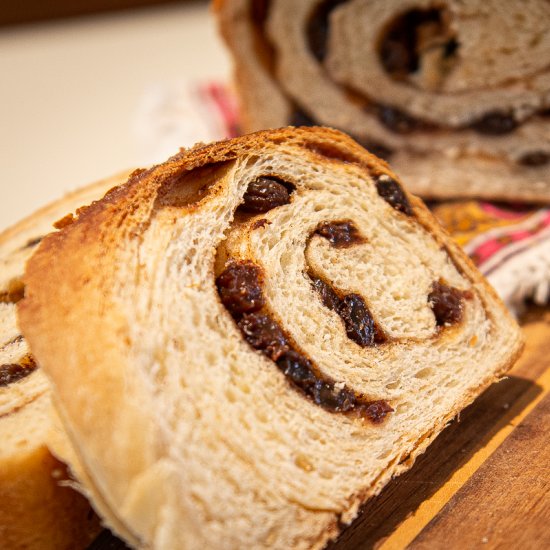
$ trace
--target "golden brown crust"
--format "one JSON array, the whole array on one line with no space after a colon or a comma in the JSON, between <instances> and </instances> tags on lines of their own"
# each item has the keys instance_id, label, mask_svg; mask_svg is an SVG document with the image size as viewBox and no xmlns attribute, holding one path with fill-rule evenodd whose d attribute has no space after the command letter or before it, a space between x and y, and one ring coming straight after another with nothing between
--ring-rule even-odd
<instances>
[{"instance_id":1,"label":"golden brown crust","mask_svg":"<svg viewBox=\"0 0 550 550\"><path fill-rule=\"evenodd\" d=\"M44 239L38 251L29 263L25 277L28 293L19 306L21 324L34 352L53 380L56 404L89 484L88 489L98 500L107 521L116 528L119 514L134 512L132 499L126 497L134 488L131 480L138 479L141 487L171 475L162 468L162 447L156 436L155 418L149 412L148 392L142 392L127 359L128 325L105 290L118 283L113 255L122 242L131 248L133 240L139 241L162 194L168 191L175 178L208 165L220 165L219 179L223 180L226 162L243 157L253 157L268 146L280 144L300 147L304 156L318 163L342 162L365 168L372 175L386 174L397 180L386 164L364 150L350 138L336 131L325 128L289 128L262 132L210 145L200 145L176 155L163 164L131 176L127 183L107 194L104 199L80 211L74 222ZM420 200L406 193L413 208L413 216L449 254L455 264L480 296L487 296L500 317L494 323L508 328L511 334L510 351L502 362L491 372L411 447L406 447L407 462L399 464L406 456L397 457L377 476L376 480L350 497L343 513L347 522L353 518L361 501L378 492L392 476L409 468L414 460L453 416L512 365L521 348L519 333L513 321L492 290L458 246L449 239ZM318 517L325 527L316 530L308 544L318 549L339 530L335 513ZM78 349L66 338L53 336L69 325L71 334L78 334ZM116 446L101 446L102 434L120 434ZM155 523L158 511L153 501L150 509L141 521ZM74 359L67 361L71 354L77 354L79 349L86 350L85 366ZM326 158L317 152L319 144L330 144L332 153ZM107 463L110 471L101 477L96 475L98 469L104 472ZM124 501L128 509L121 512L116 505ZM75 379L84 391L75 391ZM166 224L172 219L167 211ZM343 153L338 161L338 147ZM174 208L173 220L179 215ZM124 525L129 530L136 525ZM189 525L191 538L194 529Z\"/></svg>"}]
</instances>

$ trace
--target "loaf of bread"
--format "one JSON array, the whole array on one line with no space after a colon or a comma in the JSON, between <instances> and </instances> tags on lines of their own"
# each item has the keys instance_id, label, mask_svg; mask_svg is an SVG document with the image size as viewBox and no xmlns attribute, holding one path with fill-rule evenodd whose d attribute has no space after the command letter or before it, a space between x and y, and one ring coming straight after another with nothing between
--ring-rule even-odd
<instances>
[{"instance_id":1,"label":"loaf of bread","mask_svg":"<svg viewBox=\"0 0 550 550\"><path fill-rule=\"evenodd\" d=\"M406 180L410 190L429 198L471 197L550 202L550 4L545 0L518 2L514 0L444 0L436 3L424 0L217 0L216 4L222 33L234 56L244 132L293 125L318 124L342 129L377 154L390 160L395 171Z\"/></svg>"},{"instance_id":2,"label":"loaf of bread","mask_svg":"<svg viewBox=\"0 0 550 550\"><path fill-rule=\"evenodd\" d=\"M417 198L407 193L389 167L339 131L320 128L286 129L262 132L184 151L160 165L132 176L128 182L82 212L72 224L46 238L27 266L25 298L19 303L19 321L32 350L51 381L54 402L75 452L71 465L109 526L138 548L320 548L354 518L361 503L410 466L448 422L509 368L521 349L520 330L490 287Z\"/></svg>"},{"instance_id":3,"label":"loaf of bread","mask_svg":"<svg viewBox=\"0 0 550 550\"><path fill-rule=\"evenodd\" d=\"M54 550L84 548L99 530L99 522L86 500L75 491L61 484L68 479L65 466L50 454L47 446L48 435L51 425L49 392L46 378L37 365L18 327L16 319L16 303L24 297L22 278L26 262L35 250L43 237L54 229L52 224L77 208L100 197L110 188L127 178L128 172L114 178L100 182L73 193L39 211L0 234L0 548L12 550L19 549Z\"/></svg>"}]
</instances>

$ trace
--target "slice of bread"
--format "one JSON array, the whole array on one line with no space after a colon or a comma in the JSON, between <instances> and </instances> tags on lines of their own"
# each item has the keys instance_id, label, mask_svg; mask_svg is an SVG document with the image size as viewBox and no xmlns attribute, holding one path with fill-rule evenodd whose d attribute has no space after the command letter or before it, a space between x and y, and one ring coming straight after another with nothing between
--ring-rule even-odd
<instances>
[{"instance_id":1,"label":"slice of bread","mask_svg":"<svg viewBox=\"0 0 550 550\"><path fill-rule=\"evenodd\" d=\"M19 322L35 356L51 380L54 401L74 449L77 473L107 523L137 548L320 548L354 518L361 503L414 463L415 458L461 409L508 369L521 350L521 332L491 288L418 199L405 191L389 167L340 132L321 128L289 129L259 133L185 151L159 165L140 173L83 212L75 222L44 240L26 268L26 296L19 304Z\"/></svg>"},{"instance_id":2,"label":"slice of bread","mask_svg":"<svg viewBox=\"0 0 550 550\"><path fill-rule=\"evenodd\" d=\"M0 548L53 550L83 548L99 530L99 522L86 500L74 490L59 484L67 480L66 467L49 453L48 439L51 426L50 399L47 381L42 371L38 368L18 327L16 317L16 304L24 295L22 277L26 262L45 235L53 230L53 223L79 207L101 197L107 190L128 177L127 172L116 177L102 181L72 193L42 209L0 234L0 505Z\"/></svg>"},{"instance_id":3,"label":"slice of bread","mask_svg":"<svg viewBox=\"0 0 550 550\"><path fill-rule=\"evenodd\" d=\"M477 0L429 2L422 0L242 0L216 0L220 29L234 57L236 84L241 100L242 122L244 132L289 125L325 125L346 131L369 149L390 160L395 171L403 177L412 191L430 198L468 197L550 202L550 32L550 6L546 0L532 0L527 4L510 0Z\"/></svg>"}]
</instances>

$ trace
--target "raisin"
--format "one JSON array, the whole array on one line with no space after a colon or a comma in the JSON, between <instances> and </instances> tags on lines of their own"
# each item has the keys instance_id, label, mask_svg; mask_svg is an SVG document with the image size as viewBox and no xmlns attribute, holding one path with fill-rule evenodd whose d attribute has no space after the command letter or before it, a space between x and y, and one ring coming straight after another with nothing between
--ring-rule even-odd
<instances>
[{"instance_id":1,"label":"raisin","mask_svg":"<svg viewBox=\"0 0 550 550\"><path fill-rule=\"evenodd\" d=\"M262 272L261 268L252 262L249 261L237 262L232 261L216 280L218 291L222 302L232 315L236 315L244 313L248 313L259 310L264 304L264 299L261 286Z\"/></svg>"},{"instance_id":2,"label":"raisin","mask_svg":"<svg viewBox=\"0 0 550 550\"><path fill-rule=\"evenodd\" d=\"M277 361L281 355L289 350L288 342L283 332L277 323L273 321L270 317L264 314L255 312L257 313L244 314L238 325L248 343L254 348L263 352L272 360Z\"/></svg>"},{"instance_id":3,"label":"raisin","mask_svg":"<svg viewBox=\"0 0 550 550\"><path fill-rule=\"evenodd\" d=\"M363 405L360 410L361 413L374 423L381 423L389 412L393 412L394 410L387 402L383 400L379 400Z\"/></svg>"},{"instance_id":4,"label":"raisin","mask_svg":"<svg viewBox=\"0 0 550 550\"><path fill-rule=\"evenodd\" d=\"M535 151L528 153L524 154L518 161L518 163L524 166L533 167L537 167L545 165L550 163L550 153L542 151Z\"/></svg>"},{"instance_id":5,"label":"raisin","mask_svg":"<svg viewBox=\"0 0 550 550\"><path fill-rule=\"evenodd\" d=\"M311 278L313 287L319 294L321 298L323 305L328 308L334 311L338 311L341 303L341 301L339 297L330 285L323 281L322 279L312 276Z\"/></svg>"},{"instance_id":6,"label":"raisin","mask_svg":"<svg viewBox=\"0 0 550 550\"><path fill-rule=\"evenodd\" d=\"M256 0L251 3L251 12L252 20L257 24L263 24L266 20L268 15L269 9L269 0Z\"/></svg>"},{"instance_id":7,"label":"raisin","mask_svg":"<svg viewBox=\"0 0 550 550\"><path fill-rule=\"evenodd\" d=\"M342 300L338 312L344 323L348 337L362 347L370 346L374 344L376 335L374 319L372 317L361 296L354 294L348 294Z\"/></svg>"},{"instance_id":8,"label":"raisin","mask_svg":"<svg viewBox=\"0 0 550 550\"><path fill-rule=\"evenodd\" d=\"M352 294L346 295L342 298L330 285L321 279L310 274L313 288L319 293L324 306L336 312L342 319L346 328L346 332L348 337L363 347L371 345L375 343L383 343L388 339L383 331L374 321L363 300L358 294Z\"/></svg>"},{"instance_id":9,"label":"raisin","mask_svg":"<svg viewBox=\"0 0 550 550\"><path fill-rule=\"evenodd\" d=\"M0 366L0 387L6 386L19 380L31 374L37 367L37 366L31 356L26 356L20 364L5 364Z\"/></svg>"},{"instance_id":10,"label":"raisin","mask_svg":"<svg viewBox=\"0 0 550 550\"><path fill-rule=\"evenodd\" d=\"M393 132L403 134L407 134L417 130L425 130L433 127L432 125L414 118L399 109L385 105L378 105L377 110L377 115L380 122Z\"/></svg>"},{"instance_id":11,"label":"raisin","mask_svg":"<svg viewBox=\"0 0 550 550\"><path fill-rule=\"evenodd\" d=\"M511 114L497 111L489 112L471 125L471 128L482 134L489 135L501 135L509 133L515 129L518 125L518 123Z\"/></svg>"},{"instance_id":12,"label":"raisin","mask_svg":"<svg viewBox=\"0 0 550 550\"><path fill-rule=\"evenodd\" d=\"M301 389L307 395L312 398L315 403L332 412L347 412L353 409L356 404L356 399L353 393L345 388L337 389L333 381L317 377L314 372L311 362L297 352L289 351L283 355L277 363L279 367L290 381Z\"/></svg>"},{"instance_id":13,"label":"raisin","mask_svg":"<svg viewBox=\"0 0 550 550\"><path fill-rule=\"evenodd\" d=\"M293 350L289 350L281 356L277 362L279 368L291 382L297 386L307 394L311 396L311 390L319 379L314 375L312 364L307 358Z\"/></svg>"},{"instance_id":14,"label":"raisin","mask_svg":"<svg viewBox=\"0 0 550 550\"><path fill-rule=\"evenodd\" d=\"M325 222L319 225L315 232L325 238L334 246L338 248L345 248L355 244L359 244L365 242L365 238L362 237L355 225L350 221L342 221L338 222Z\"/></svg>"},{"instance_id":15,"label":"raisin","mask_svg":"<svg viewBox=\"0 0 550 550\"><path fill-rule=\"evenodd\" d=\"M285 186L274 178L265 176L258 178L250 183L248 188L243 198L243 203L239 206L239 210L249 213L257 214L264 213L276 207L290 203L290 194Z\"/></svg>"},{"instance_id":16,"label":"raisin","mask_svg":"<svg viewBox=\"0 0 550 550\"><path fill-rule=\"evenodd\" d=\"M378 194L395 209L409 216L413 214L412 208L406 195L399 183L385 174L378 177L375 182Z\"/></svg>"},{"instance_id":17,"label":"raisin","mask_svg":"<svg viewBox=\"0 0 550 550\"><path fill-rule=\"evenodd\" d=\"M432 289L428 296L428 302L433 311L436 321L437 326L442 326L456 323L461 320L463 312L463 302L464 292L440 282L433 282Z\"/></svg>"},{"instance_id":18,"label":"raisin","mask_svg":"<svg viewBox=\"0 0 550 550\"><path fill-rule=\"evenodd\" d=\"M340 389L336 389L334 383L321 380L318 380L313 389L313 398L316 403L333 412L347 412L354 409L356 405L356 398L354 394L345 388Z\"/></svg>"}]
</instances>

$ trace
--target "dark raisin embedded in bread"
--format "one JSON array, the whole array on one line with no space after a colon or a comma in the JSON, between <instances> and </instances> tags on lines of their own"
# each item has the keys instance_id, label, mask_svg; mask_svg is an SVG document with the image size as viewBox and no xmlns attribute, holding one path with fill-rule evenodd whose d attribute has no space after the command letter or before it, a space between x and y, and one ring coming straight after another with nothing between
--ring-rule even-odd
<instances>
[{"instance_id":1,"label":"dark raisin embedded in bread","mask_svg":"<svg viewBox=\"0 0 550 550\"><path fill-rule=\"evenodd\" d=\"M455 288L449 286L441 282L434 282L430 293L428 296L428 301L435 315L437 325L441 326L453 324L461 321L463 313L465 293Z\"/></svg>"},{"instance_id":2,"label":"dark raisin embedded in bread","mask_svg":"<svg viewBox=\"0 0 550 550\"><path fill-rule=\"evenodd\" d=\"M352 221L334 221L332 222L324 222L319 225L316 231L317 234L325 238L334 246L338 248L345 248L366 241L360 233Z\"/></svg>"},{"instance_id":3,"label":"dark raisin embedded in bread","mask_svg":"<svg viewBox=\"0 0 550 550\"><path fill-rule=\"evenodd\" d=\"M412 208L406 195L398 182L385 174L378 177L376 181L376 187L379 195L395 209L407 215L412 215Z\"/></svg>"},{"instance_id":4,"label":"dark raisin embedded in bread","mask_svg":"<svg viewBox=\"0 0 550 550\"><path fill-rule=\"evenodd\" d=\"M258 178L250 183L246 192L243 198L243 203L239 209L244 212L257 214L264 213L276 207L286 204L290 201L290 194L286 186L274 178L264 176Z\"/></svg>"},{"instance_id":5,"label":"dark raisin embedded in bread","mask_svg":"<svg viewBox=\"0 0 550 550\"><path fill-rule=\"evenodd\" d=\"M221 300L225 307L233 314L239 314L252 312L261 309L264 303L264 299L262 294L261 281L262 273L261 268L250 261L239 262L235 261L229 264L219 276L216 281Z\"/></svg>"},{"instance_id":6,"label":"dark raisin embedded in bread","mask_svg":"<svg viewBox=\"0 0 550 550\"><path fill-rule=\"evenodd\" d=\"M32 373L37 367L37 366L32 357L29 355L23 358L19 363L4 364L0 366L0 387L9 385L26 377Z\"/></svg>"}]
</instances>

